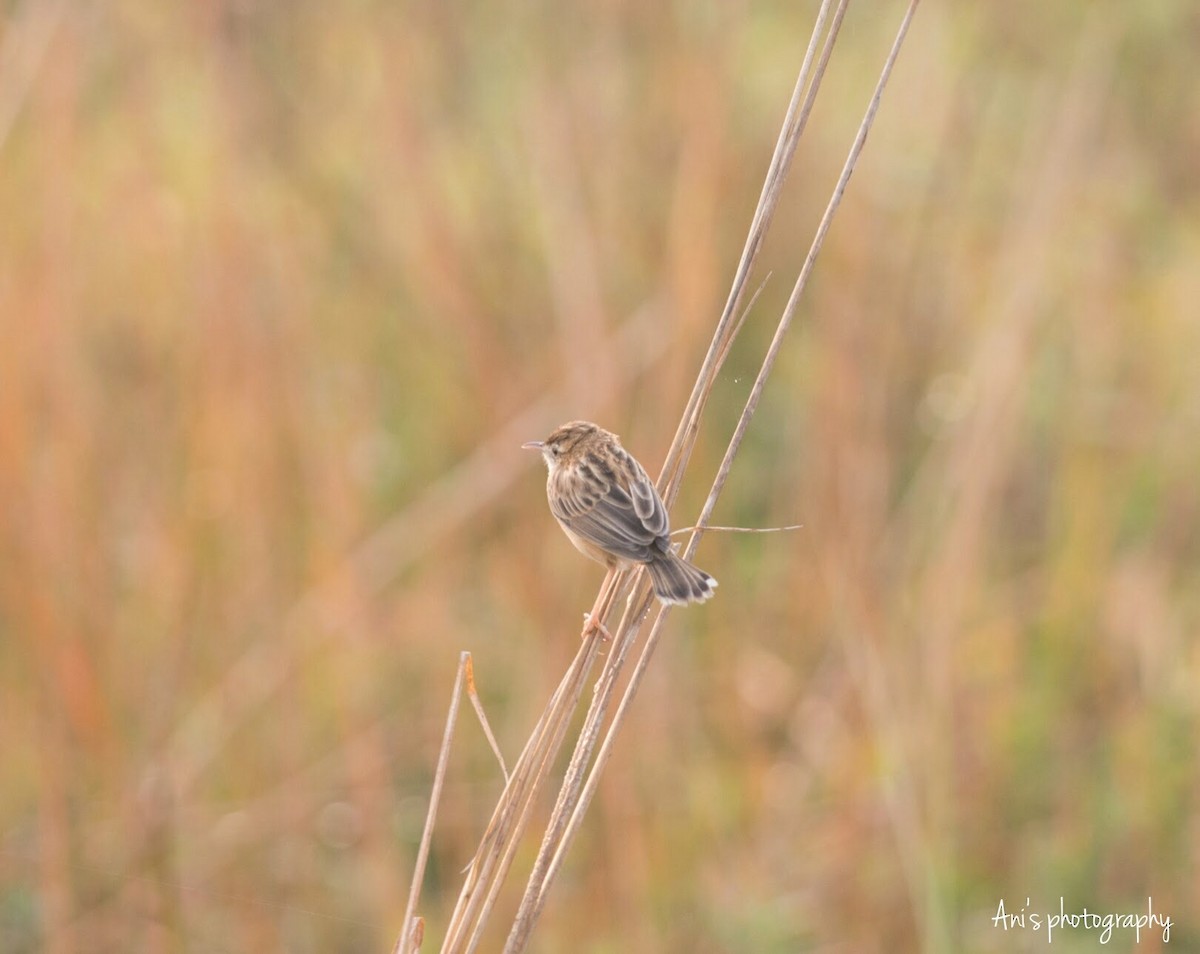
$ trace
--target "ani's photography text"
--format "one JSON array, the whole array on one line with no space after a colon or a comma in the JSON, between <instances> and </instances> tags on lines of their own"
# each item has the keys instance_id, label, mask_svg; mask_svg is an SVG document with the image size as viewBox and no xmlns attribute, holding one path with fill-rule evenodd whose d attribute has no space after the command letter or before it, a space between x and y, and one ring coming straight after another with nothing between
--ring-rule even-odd
<instances>
[{"instance_id":1,"label":"ani's photography text","mask_svg":"<svg viewBox=\"0 0 1200 954\"><path fill-rule=\"evenodd\" d=\"M1055 931L1067 929L1097 931L1100 944L1106 944L1112 939L1114 930L1133 930L1136 943L1140 943L1143 931L1161 932L1163 944L1169 943L1172 921L1169 915L1154 912L1153 898L1148 898L1145 913L1109 913L1089 911L1086 907L1078 911L1067 911L1064 898L1060 897L1058 913L1031 910L1030 898L1025 898L1025 905L1015 912L1008 908L1002 898L992 922L994 927L1008 931L1012 930L1045 931L1047 943L1053 943Z\"/></svg>"}]
</instances>

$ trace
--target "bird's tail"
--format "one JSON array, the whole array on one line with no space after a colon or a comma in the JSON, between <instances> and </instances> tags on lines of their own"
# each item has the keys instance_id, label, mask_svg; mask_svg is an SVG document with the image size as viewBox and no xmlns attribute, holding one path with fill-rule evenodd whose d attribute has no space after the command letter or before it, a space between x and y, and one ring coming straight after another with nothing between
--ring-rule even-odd
<instances>
[{"instance_id":1,"label":"bird's tail","mask_svg":"<svg viewBox=\"0 0 1200 954\"><path fill-rule=\"evenodd\" d=\"M719 583L711 576L669 550L658 555L647 565L656 595L663 603L681 605L704 602L712 596Z\"/></svg>"}]
</instances>

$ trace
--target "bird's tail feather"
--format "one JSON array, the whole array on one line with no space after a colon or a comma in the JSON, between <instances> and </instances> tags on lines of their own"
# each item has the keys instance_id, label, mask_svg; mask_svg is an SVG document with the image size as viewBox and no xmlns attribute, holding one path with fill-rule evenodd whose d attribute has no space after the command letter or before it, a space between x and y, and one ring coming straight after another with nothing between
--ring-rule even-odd
<instances>
[{"instance_id":1,"label":"bird's tail feather","mask_svg":"<svg viewBox=\"0 0 1200 954\"><path fill-rule=\"evenodd\" d=\"M656 595L663 603L683 605L695 602L704 602L713 595L717 582L712 576L683 559L673 552L669 551L658 556L647 565Z\"/></svg>"}]
</instances>

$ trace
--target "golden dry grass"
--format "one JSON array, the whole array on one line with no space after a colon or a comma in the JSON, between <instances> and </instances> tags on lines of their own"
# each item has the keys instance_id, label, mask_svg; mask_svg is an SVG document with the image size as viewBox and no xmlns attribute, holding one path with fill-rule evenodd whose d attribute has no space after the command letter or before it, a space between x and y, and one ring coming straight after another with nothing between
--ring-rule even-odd
<instances>
[{"instance_id":1,"label":"golden dry grass","mask_svg":"<svg viewBox=\"0 0 1200 954\"><path fill-rule=\"evenodd\" d=\"M569 416L602 420L653 470L667 446L728 283L808 30L810 11L748 5L700 9L619 3L571 10L423 4L166 5L136 0L87 8L29 0L6 11L0 45L0 942L3 951L385 950L397 933L458 649L468 648L500 744L513 756L577 646L578 623L601 573L571 551L546 513L540 472L515 446ZM708 537L698 559L723 584L713 602L675 615L533 943L546 951L1024 951L1045 938L993 928L996 904L1141 911L1147 896L1175 918L1172 947L1200 947L1200 713L1200 492L1200 321L1198 14L1188 1L924 8L716 517L729 525L806 524L797 535ZM710 473L725 444L886 50L901 6L858 5L850 16L759 272L774 272L711 401L693 473ZM502 783L481 734L464 725L456 742L423 902L430 925L442 924ZM688 481L675 520L688 523L708 486ZM1065 931L1054 949L1091 950L1095 933Z\"/></svg>"}]
</instances>

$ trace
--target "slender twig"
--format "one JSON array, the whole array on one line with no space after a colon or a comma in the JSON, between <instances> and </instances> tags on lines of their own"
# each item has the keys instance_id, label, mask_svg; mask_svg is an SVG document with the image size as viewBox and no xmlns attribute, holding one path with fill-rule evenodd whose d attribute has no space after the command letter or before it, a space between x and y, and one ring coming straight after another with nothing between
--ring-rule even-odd
<instances>
[{"instance_id":1,"label":"slender twig","mask_svg":"<svg viewBox=\"0 0 1200 954\"><path fill-rule=\"evenodd\" d=\"M758 249L777 204L778 196L815 97L847 0L842 0L822 49L819 66L809 82L809 73L831 4L828 0L821 7L768 174L727 304L718 325L659 479L659 488L669 508L675 497L698 431L701 413L745 314L737 312ZM581 771L589 762L617 684L615 678L636 638L638 625L652 606L647 586L636 588L615 640L616 644L587 715L574 754L504 952L514 954L523 950L546 900L547 892L590 800L616 731L633 696L628 686L596 760L584 781ZM647 640L655 640L668 611L661 607ZM639 666L642 670L649 657L644 649Z\"/></svg>"},{"instance_id":2,"label":"slender twig","mask_svg":"<svg viewBox=\"0 0 1200 954\"><path fill-rule=\"evenodd\" d=\"M707 525L697 525L679 529L671 532L671 536L699 531L708 532L755 533L771 533L797 530L804 528L802 524L762 528L753 528Z\"/></svg>"},{"instance_id":3,"label":"slender twig","mask_svg":"<svg viewBox=\"0 0 1200 954\"><path fill-rule=\"evenodd\" d=\"M735 333L742 325L735 319L756 259L777 206L782 187L811 108L811 100L806 106L801 94L808 85L813 57L831 7L831 0L822 1L768 170L743 251L732 282L730 292L677 429L659 476L658 487L668 508L673 502L697 435L702 410ZM819 86L821 68L812 85Z\"/></svg>"},{"instance_id":4,"label":"slender twig","mask_svg":"<svg viewBox=\"0 0 1200 954\"><path fill-rule=\"evenodd\" d=\"M538 723L512 773L470 867L448 928L442 951L470 950L474 946L511 865L516 848L528 822L535 800L548 774L553 755L557 752L584 682L598 652L598 637L584 642Z\"/></svg>"},{"instance_id":5,"label":"slender twig","mask_svg":"<svg viewBox=\"0 0 1200 954\"><path fill-rule=\"evenodd\" d=\"M866 111L798 277L746 402L697 523L698 529L685 549L685 555L690 556L695 551L704 527L712 513L757 406L816 260L874 121L883 94L919 1L910 0ZM842 0L822 60L823 67L831 50L833 33L839 26L848 0Z\"/></svg>"},{"instance_id":6,"label":"slender twig","mask_svg":"<svg viewBox=\"0 0 1200 954\"><path fill-rule=\"evenodd\" d=\"M656 605L643 571L633 576L631 591L577 740L504 949L507 954L523 952L567 851L596 790L600 777L671 609L660 605L626 686L608 723L621 675L652 608ZM673 503L696 440L703 410L732 342L754 302L742 309L742 301L757 254L773 215L800 136L806 125L849 0L825 0L820 9L730 291L658 479L658 487L668 507ZM599 637L593 634L584 643L534 731L510 777L468 873L442 948L443 954L475 951L538 795L599 651ZM861 126L721 464L685 551L693 553L709 520L773 365L878 107L878 102L918 1L912 0ZM610 607L627 574L609 574L597 598L597 607ZM728 532L778 532L796 526L758 529L718 528Z\"/></svg>"},{"instance_id":7,"label":"slender twig","mask_svg":"<svg viewBox=\"0 0 1200 954\"><path fill-rule=\"evenodd\" d=\"M726 480L731 465L773 366L783 337L793 318L797 303L862 149L918 1L911 0L847 159L764 361L697 524L702 529L710 516ZM564 828L544 877L536 887L536 897L524 919L520 911L504 954L516 954L524 949L536 918L544 905L548 886L557 872L595 792L600 775L610 756L616 736L623 723L661 634L670 606L660 606L640 655L567 824ZM848 0L841 0L824 47L814 86L820 81ZM696 530L684 553L690 557L698 544L702 530ZM806 101L805 116L815 94L814 88ZM526 895L535 888L532 878ZM622 648L632 643L630 639L622 643Z\"/></svg>"},{"instance_id":8,"label":"slender twig","mask_svg":"<svg viewBox=\"0 0 1200 954\"><path fill-rule=\"evenodd\" d=\"M460 702L463 683L470 666L470 653L463 651L460 657L430 797L426 820L414 867L414 873L401 932L394 949L397 954L409 954L415 943L419 943L415 937L414 915L422 884L447 765Z\"/></svg>"},{"instance_id":9,"label":"slender twig","mask_svg":"<svg viewBox=\"0 0 1200 954\"><path fill-rule=\"evenodd\" d=\"M499 764L507 786L509 779L509 774L501 751L490 726L478 694L474 678L473 662L469 653L466 653L465 687L468 696L475 710L487 739Z\"/></svg>"}]
</instances>

